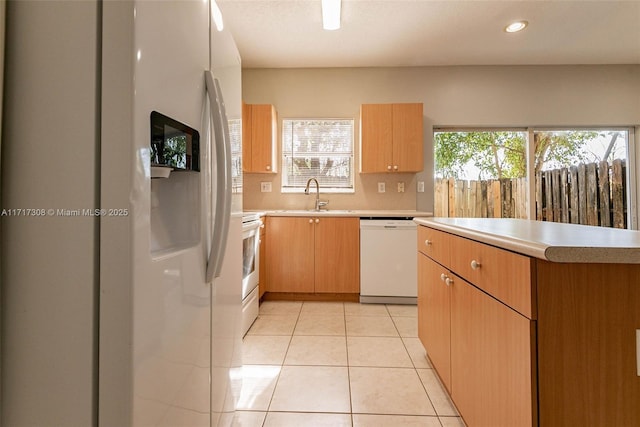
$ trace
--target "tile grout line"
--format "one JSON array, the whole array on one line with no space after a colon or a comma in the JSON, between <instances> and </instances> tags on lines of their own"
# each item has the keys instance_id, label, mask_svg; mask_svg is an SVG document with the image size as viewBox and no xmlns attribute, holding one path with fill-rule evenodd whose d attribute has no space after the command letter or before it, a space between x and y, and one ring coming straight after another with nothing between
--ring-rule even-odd
<instances>
[{"instance_id":1,"label":"tile grout line","mask_svg":"<svg viewBox=\"0 0 640 427\"><path fill-rule=\"evenodd\" d=\"M393 324L396 329L401 340L403 346L408 355L411 362L413 371L417 377L421 386L424 391L427 398L439 423L442 424L439 419L438 414L432 399L428 392L427 388L419 374L416 367L413 359L412 359L400 332L394 318L388 308L388 305L385 304L385 306L389 312Z\"/></svg>"},{"instance_id":2,"label":"tile grout line","mask_svg":"<svg viewBox=\"0 0 640 427\"><path fill-rule=\"evenodd\" d=\"M354 412L353 403L351 381L351 368L349 354L348 338L347 327L347 321L346 308L343 302L343 311L345 339L345 344L347 372L347 379L349 391L349 400L350 412L349 416L352 427L354 425L353 410Z\"/></svg>"},{"instance_id":3,"label":"tile grout line","mask_svg":"<svg viewBox=\"0 0 640 427\"><path fill-rule=\"evenodd\" d=\"M434 415L424 415L424 416L438 419L439 425L444 425L441 418L454 418L461 421L460 416L440 416L427 389L418 372L417 362L412 357L408 347L407 340L413 338L412 336L403 337L389 309L388 305L385 304L385 310L391 319L398 337L402 343L402 347L409 358L411 365L403 368L408 369L413 369L434 411ZM293 337L301 319L305 303L303 301L296 313L296 318L290 333L286 349L280 365L280 372L276 380L272 394L265 412L265 416L262 422L262 426L266 426L268 416L270 412L279 413L308 413L305 411L271 411L272 404L282 371L285 366L315 366L313 365L286 365L286 360L291 350ZM349 336L347 330L347 308L343 301L341 304L342 311L344 339L344 348L346 355L346 359L347 377L350 407L349 413L349 417L352 427L355 422L354 418L353 397L353 393L351 381L351 360L348 343ZM419 416L414 414L394 414L400 416ZM321 413L347 414L343 412L317 412ZM383 414L363 412L366 415L383 415ZM358 313L351 313L350 316L358 316ZM323 314L323 312L314 313L313 311L309 314ZM325 336L311 334L306 336ZM398 316L401 317L416 317L414 316ZM331 364L329 366L341 366ZM370 366L377 368L380 366ZM378 336L370 336L374 338ZM380 336L388 338L388 336Z\"/></svg>"},{"instance_id":4,"label":"tile grout line","mask_svg":"<svg viewBox=\"0 0 640 427\"><path fill-rule=\"evenodd\" d=\"M424 390L428 400L432 407L436 417L438 418L438 422L442 425L442 424L439 418L438 412L430 395L419 373L418 374L418 369L415 362L411 356L404 340L401 340L407 354L408 354L413 367L413 369L421 385ZM394 327L398 328L394 320ZM402 337L399 330L398 331L399 335ZM393 322L393 315L392 320ZM417 317L416 320L417 322Z\"/></svg>"},{"instance_id":5,"label":"tile grout line","mask_svg":"<svg viewBox=\"0 0 640 427\"><path fill-rule=\"evenodd\" d=\"M284 368L287 355L289 351L296 327L300 317L304 303L301 305L296 317L296 320L290 334L289 338L289 342L280 366L280 371L274 385L273 392L269 400L269 404L266 409L265 416L262 426L266 424L268 416L271 411L270 411L273 400L280 377Z\"/></svg>"}]
</instances>

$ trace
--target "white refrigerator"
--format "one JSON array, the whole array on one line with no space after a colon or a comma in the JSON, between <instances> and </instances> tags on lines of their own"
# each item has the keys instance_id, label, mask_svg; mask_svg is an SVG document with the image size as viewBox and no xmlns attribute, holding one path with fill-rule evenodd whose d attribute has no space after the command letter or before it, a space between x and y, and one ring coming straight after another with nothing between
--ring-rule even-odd
<instances>
[{"instance_id":1,"label":"white refrigerator","mask_svg":"<svg viewBox=\"0 0 640 427\"><path fill-rule=\"evenodd\" d=\"M107 0L51 1L12 1L7 3L4 107L1 167L1 339L2 425L41 426L191 426L230 425L234 411L234 370L240 366L240 313L242 273L241 194L235 183L241 173L240 162L241 79L239 54L213 0ZM167 178L151 178L170 169L157 163L151 141L156 139L155 127L164 135L164 146L175 150L173 169ZM150 119L153 110L172 120L159 127Z\"/></svg>"}]
</instances>

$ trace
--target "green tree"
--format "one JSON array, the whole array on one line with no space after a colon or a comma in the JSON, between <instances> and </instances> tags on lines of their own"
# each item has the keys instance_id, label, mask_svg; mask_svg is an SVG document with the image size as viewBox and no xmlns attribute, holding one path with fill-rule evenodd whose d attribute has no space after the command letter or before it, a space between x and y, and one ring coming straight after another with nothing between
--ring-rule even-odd
<instances>
[{"instance_id":1,"label":"green tree","mask_svg":"<svg viewBox=\"0 0 640 427\"><path fill-rule=\"evenodd\" d=\"M467 165L473 165L478 171L478 179L505 178L512 178L524 176L526 171L525 135L520 132L502 131L496 132L492 131L482 132L439 132L435 134L435 167L437 176L458 178L466 173Z\"/></svg>"},{"instance_id":2,"label":"green tree","mask_svg":"<svg viewBox=\"0 0 640 427\"><path fill-rule=\"evenodd\" d=\"M588 161L583 147L590 141L598 137L598 132L592 131L556 131L554 132L537 132L534 134L535 154L535 159L534 170L536 174L540 171L545 170L545 164L552 164L554 168L568 167L572 165Z\"/></svg>"},{"instance_id":3,"label":"green tree","mask_svg":"<svg viewBox=\"0 0 640 427\"><path fill-rule=\"evenodd\" d=\"M458 178L464 175L470 164L478 171L478 179L518 178L526 176L527 169L526 162L527 143L525 133L512 131L476 131L472 132L436 132L435 137L435 171L437 176ZM596 131L566 131L562 132L552 131L534 133L535 173L545 169L546 164L555 167L564 167L586 161L587 157L583 148L589 142L600 135ZM609 147L616 143L617 133L610 133L611 139Z\"/></svg>"}]
</instances>

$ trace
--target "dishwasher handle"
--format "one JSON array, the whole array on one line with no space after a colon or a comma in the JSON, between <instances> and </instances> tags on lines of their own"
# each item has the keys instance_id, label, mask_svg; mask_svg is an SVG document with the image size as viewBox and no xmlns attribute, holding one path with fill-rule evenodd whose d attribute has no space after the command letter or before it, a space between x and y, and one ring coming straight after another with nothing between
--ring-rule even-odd
<instances>
[{"instance_id":1,"label":"dishwasher handle","mask_svg":"<svg viewBox=\"0 0 640 427\"><path fill-rule=\"evenodd\" d=\"M360 230L389 230L412 229L417 229L417 224L411 220L360 220Z\"/></svg>"}]
</instances>

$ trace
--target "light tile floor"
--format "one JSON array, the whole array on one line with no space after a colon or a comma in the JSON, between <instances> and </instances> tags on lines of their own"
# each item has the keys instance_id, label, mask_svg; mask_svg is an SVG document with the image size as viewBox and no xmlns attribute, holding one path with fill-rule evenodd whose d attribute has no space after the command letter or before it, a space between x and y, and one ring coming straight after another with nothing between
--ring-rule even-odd
<instances>
[{"instance_id":1,"label":"light tile floor","mask_svg":"<svg viewBox=\"0 0 640 427\"><path fill-rule=\"evenodd\" d=\"M397 426L464 427L462 421L425 356L425 352L417 336L417 306L325 302L266 301L260 307L260 315L243 340L242 390L233 426L253 427L322 426Z\"/></svg>"}]
</instances>

